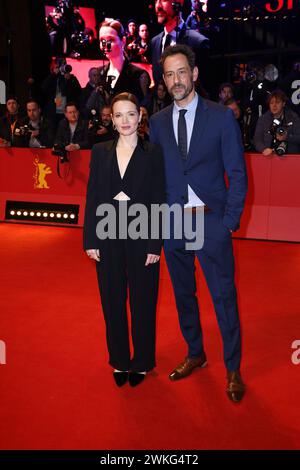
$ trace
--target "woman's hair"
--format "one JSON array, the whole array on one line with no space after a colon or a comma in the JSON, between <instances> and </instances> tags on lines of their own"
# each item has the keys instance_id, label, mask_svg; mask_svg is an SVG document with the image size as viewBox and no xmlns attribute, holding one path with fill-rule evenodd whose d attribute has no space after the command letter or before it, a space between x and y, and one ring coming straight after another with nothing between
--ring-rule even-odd
<instances>
[{"instance_id":1,"label":"woman's hair","mask_svg":"<svg viewBox=\"0 0 300 470\"><path fill-rule=\"evenodd\" d=\"M116 102L123 101L129 101L135 105L138 112L139 114L140 110L140 107L139 102L135 95L131 93L125 92L124 92L117 94L112 100L111 105L111 109L113 113L113 108Z\"/></svg>"},{"instance_id":2,"label":"woman's hair","mask_svg":"<svg viewBox=\"0 0 300 470\"><path fill-rule=\"evenodd\" d=\"M99 29L103 27L110 27L116 31L118 36L122 40L125 34L124 28L123 27L120 21L110 18L105 18L105 19L100 25Z\"/></svg>"}]
</instances>

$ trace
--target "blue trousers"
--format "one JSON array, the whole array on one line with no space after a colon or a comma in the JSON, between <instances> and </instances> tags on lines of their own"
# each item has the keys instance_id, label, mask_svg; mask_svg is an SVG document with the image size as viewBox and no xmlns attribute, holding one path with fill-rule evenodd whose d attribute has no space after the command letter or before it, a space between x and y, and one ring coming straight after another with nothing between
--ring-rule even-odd
<instances>
[{"instance_id":1,"label":"blue trousers","mask_svg":"<svg viewBox=\"0 0 300 470\"><path fill-rule=\"evenodd\" d=\"M225 366L230 371L234 371L240 368L241 354L241 343L240 326L236 291L234 279L234 261L231 235L229 229L224 226L221 214L210 212L204 215L204 243L202 249L195 251L188 251L185 247L186 242L184 238L180 240L166 240L164 247L166 261L173 285L181 330L188 347L188 357L197 357L204 351L203 340L203 335L200 321L199 308L196 293L195 268L195 258L198 258L206 280L213 302L223 342L223 350Z\"/></svg>"}]
</instances>

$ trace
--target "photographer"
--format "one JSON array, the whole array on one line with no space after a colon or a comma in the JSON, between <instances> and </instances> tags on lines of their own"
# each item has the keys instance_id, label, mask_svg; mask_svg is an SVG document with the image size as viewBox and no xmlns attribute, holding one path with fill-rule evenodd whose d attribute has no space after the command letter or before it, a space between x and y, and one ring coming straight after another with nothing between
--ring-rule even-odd
<instances>
[{"instance_id":1,"label":"photographer","mask_svg":"<svg viewBox=\"0 0 300 470\"><path fill-rule=\"evenodd\" d=\"M70 102L66 105L65 110L65 118L60 121L55 139L54 150L57 150L58 147L63 150L70 152L82 149L89 149L88 132L86 124L79 115L78 109L75 103Z\"/></svg>"},{"instance_id":2,"label":"photographer","mask_svg":"<svg viewBox=\"0 0 300 470\"><path fill-rule=\"evenodd\" d=\"M17 147L23 147L23 139L20 133L21 119L19 113L19 104L17 98L13 96L9 96L6 102L6 112L4 116L0 118L0 147L8 147L12 146Z\"/></svg>"},{"instance_id":3,"label":"photographer","mask_svg":"<svg viewBox=\"0 0 300 470\"><path fill-rule=\"evenodd\" d=\"M254 139L254 142L256 150L266 156L276 153L279 155L283 155L286 153L300 153L300 118L292 111L286 107L287 98L284 92L280 90L274 90L270 95L267 102L269 107L269 110L259 118L256 127Z\"/></svg>"},{"instance_id":4,"label":"photographer","mask_svg":"<svg viewBox=\"0 0 300 470\"><path fill-rule=\"evenodd\" d=\"M97 143L104 142L115 139L116 134L113 128L111 114L111 110L110 106L106 105L102 109L99 116L96 111L97 110L92 110L92 117L89 122L88 130L90 146L91 147Z\"/></svg>"},{"instance_id":5,"label":"photographer","mask_svg":"<svg viewBox=\"0 0 300 470\"><path fill-rule=\"evenodd\" d=\"M53 124L55 128L62 118L64 113L65 106L67 102L75 102L77 107L79 104L81 92L81 87L76 77L71 73L72 67L66 63L65 59L56 58L52 63L50 67L51 74L43 81L42 90L44 97L45 105L43 111L44 114Z\"/></svg>"},{"instance_id":6,"label":"photographer","mask_svg":"<svg viewBox=\"0 0 300 470\"><path fill-rule=\"evenodd\" d=\"M150 49L149 32L148 28L146 24L141 24L139 28L139 36L131 43L127 47L127 53L129 49L130 51L129 56L131 61L136 62L146 63L150 63L151 61Z\"/></svg>"},{"instance_id":7,"label":"photographer","mask_svg":"<svg viewBox=\"0 0 300 470\"><path fill-rule=\"evenodd\" d=\"M31 100L26 103L27 117L21 122L20 132L24 139L24 146L32 148L42 148L40 147L50 148L53 146L54 138L54 130L50 122L41 115L41 109L38 103L33 100Z\"/></svg>"}]
</instances>

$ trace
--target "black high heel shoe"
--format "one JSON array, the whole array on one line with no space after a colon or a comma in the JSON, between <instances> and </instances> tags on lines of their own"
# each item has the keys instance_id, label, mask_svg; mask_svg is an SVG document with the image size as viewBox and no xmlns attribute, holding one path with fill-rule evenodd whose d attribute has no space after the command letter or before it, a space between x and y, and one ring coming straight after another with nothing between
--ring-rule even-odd
<instances>
[{"instance_id":1,"label":"black high heel shoe","mask_svg":"<svg viewBox=\"0 0 300 470\"><path fill-rule=\"evenodd\" d=\"M113 374L114 379L116 384L118 387L122 387L128 380L128 372L118 372L114 371Z\"/></svg>"},{"instance_id":2,"label":"black high heel shoe","mask_svg":"<svg viewBox=\"0 0 300 470\"><path fill-rule=\"evenodd\" d=\"M129 385L132 387L134 387L138 385L143 382L146 376L146 374L144 373L140 373L131 371L130 373L129 371Z\"/></svg>"}]
</instances>

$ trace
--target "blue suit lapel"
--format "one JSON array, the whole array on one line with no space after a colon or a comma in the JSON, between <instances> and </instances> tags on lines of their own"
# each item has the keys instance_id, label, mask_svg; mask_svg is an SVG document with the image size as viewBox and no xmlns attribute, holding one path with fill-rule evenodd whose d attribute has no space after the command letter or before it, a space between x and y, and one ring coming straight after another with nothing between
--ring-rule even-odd
<instances>
[{"instance_id":1,"label":"blue suit lapel","mask_svg":"<svg viewBox=\"0 0 300 470\"><path fill-rule=\"evenodd\" d=\"M203 99L199 95L198 101L193 128L189 149L187 162L188 164L193 160L193 156L196 156L198 159L199 153L201 150L201 142L207 123L208 115L207 111L208 109L207 105Z\"/></svg>"}]
</instances>

